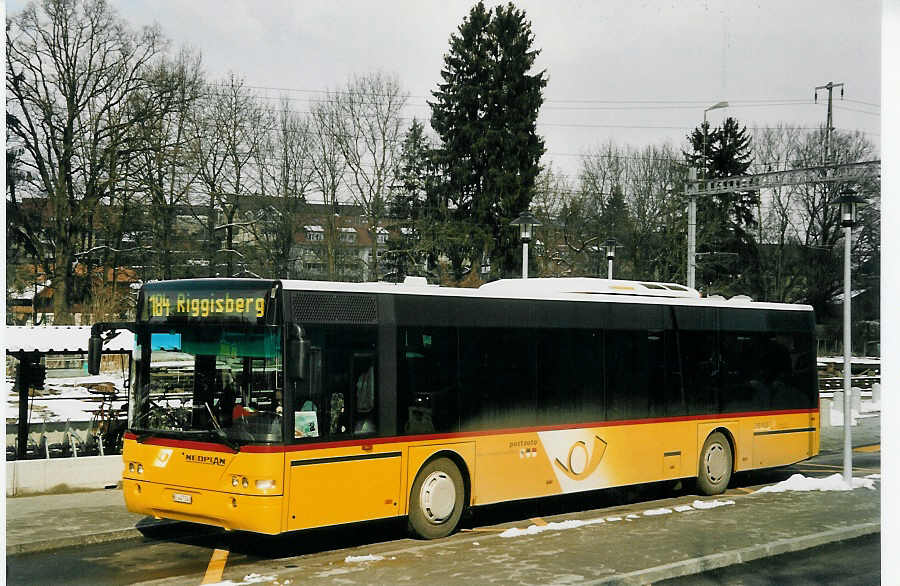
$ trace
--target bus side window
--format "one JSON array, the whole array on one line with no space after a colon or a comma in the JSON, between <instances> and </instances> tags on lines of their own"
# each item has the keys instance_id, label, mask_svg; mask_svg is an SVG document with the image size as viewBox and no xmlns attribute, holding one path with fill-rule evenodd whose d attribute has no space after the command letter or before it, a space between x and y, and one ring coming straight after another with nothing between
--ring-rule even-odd
<instances>
[{"instance_id":1,"label":"bus side window","mask_svg":"<svg viewBox=\"0 0 900 586\"><path fill-rule=\"evenodd\" d=\"M344 394L339 392L331 393L330 402L330 419L329 432L333 435L346 433L346 414L345 409Z\"/></svg>"},{"instance_id":2,"label":"bus side window","mask_svg":"<svg viewBox=\"0 0 900 586\"><path fill-rule=\"evenodd\" d=\"M306 380L297 384L306 385L305 392L301 394L295 399L294 432L295 439L320 436L322 423L321 415L322 397L322 352L320 347L311 347L307 365L308 371Z\"/></svg>"},{"instance_id":3,"label":"bus side window","mask_svg":"<svg viewBox=\"0 0 900 586\"><path fill-rule=\"evenodd\" d=\"M376 432L375 412L374 408L375 402L375 386L376 382L375 371L375 356L371 353L355 353L352 357L352 364L351 368L353 385L351 390L354 394L354 426L353 433L359 435L372 433Z\"/></svg>"}]
</instances>

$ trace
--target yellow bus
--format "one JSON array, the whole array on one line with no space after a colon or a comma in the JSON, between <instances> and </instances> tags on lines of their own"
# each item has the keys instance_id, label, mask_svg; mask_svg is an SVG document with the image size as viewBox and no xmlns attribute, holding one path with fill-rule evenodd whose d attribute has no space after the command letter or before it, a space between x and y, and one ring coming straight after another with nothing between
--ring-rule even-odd
<instances>
[{"instance_id":1,"label":"yellow bus","mask_svg":"<svg viewBox=\"0 0 900 586\"><path fill-rule=\"evenodd\" d=\"M819 431L813 310L808 306L706 298L682 285L584 278L501 280L473 289L442 288L410 277L403 283L344 283L285 280L200 279L148 283L140 291L136 322L95 324L90 345L90 370L97 371L104 332L127 327L135 333L123 458L123 485L127 509L142 514L269 534L405 515L413 533L428 539L453 533L466 507L641 483L694 478L702 494L723 493L734 472L790 464L818 454Z\"/></svg>"}]
</instances>

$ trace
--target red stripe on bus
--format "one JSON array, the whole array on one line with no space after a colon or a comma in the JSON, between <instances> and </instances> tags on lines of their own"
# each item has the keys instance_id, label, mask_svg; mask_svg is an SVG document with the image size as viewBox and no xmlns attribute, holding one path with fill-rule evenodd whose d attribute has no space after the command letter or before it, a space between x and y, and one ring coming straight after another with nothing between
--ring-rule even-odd
<instances>
[{"instance_id":1,"label":"red stripe on bus","mask_svg":"<svg viewBox=\"0 0 900 586\"><path fill-rule=\"evenodd\" d=\"M818 413L819 409L794 409L790 410L775 410L706 415L698 415L595 422L514 428L492 430L397 436L346 440L327 442L313 442L301 444L273 445L242 445L239 451L247 453L268 453L291 452L342 447L365 446L406 442L448 439L460 439L494 435L528 433L574 429L675 422L720 419L756 417L763 416ZM148 438L144 443L164 446L206 450L218 452L233 452L230 448L221 444L164 438ZM126 432L124 438L133 440L137 437L133 432Z\"/></svg>"},{"instance_id":2,"label":"red stripe on bus","mask_svg":"<svg viewBox=\"0 0 900 586\"><path fill-rule=\"evenodd\" d=\"M157 437L150 437L142 443L153 445L191 449L203 450L223 453L234 452L234 450L221 444L206 442ZM131 432L126 432L123 437L128 440L137 440L137 435Z\"/></svg>"}]
</instances>

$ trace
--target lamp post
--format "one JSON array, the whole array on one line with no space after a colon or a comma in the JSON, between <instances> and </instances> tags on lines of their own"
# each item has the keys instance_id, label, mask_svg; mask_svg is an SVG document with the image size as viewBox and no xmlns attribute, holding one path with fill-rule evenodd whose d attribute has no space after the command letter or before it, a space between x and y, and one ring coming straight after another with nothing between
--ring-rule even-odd
<instances>
[{"instance_id":1,"label":"lamp post","mask_svg":"<svg viewBox=\"0 0 900 586\"><path fill-rule=\"evenodd\" d=\"M613 276L613 261L615 257L616 240L613 238L608 238L605 242L606 251L608 263L608 279L612 280Z\"/></svg>"},{"instance_id":2,"label":"lamp post","mask_svg":"<svg viewBox=\"0 0 900 586\"><path fill-rule=\"evenodd\" d=\"M509 226L518 226L520 231L520 236L523 246L522 279L528 279L528 244L533 236L534 227L544 225L527 210L520 213L519 217L511 222Z\"/></svg>"},{"instance_id":3,"label":"lamp post","mask_svg":"<svg viewBox=\"0 0 900 586\"><path fill-rule=\"evenodd\" d=\"M844 267L843 322L843 360L844 364L843 381L844 396L843 401L843 418L844 438L843 461L843 476L844 482L850 485L852 481L851 410L851 248L852 230L857 222L857 205L866 201L848 188L837 198L831 204L840 205L841 225L844 229Z\"/></svg>"},{"instance_id":4,"label":"lamp post","mask_svg":"<svg viewBox=\"0 0 900 586\"><path fill-rule=\"evenodd\" d=\"M688 222L687 286L690 288L695 288L696 257L696 224L697 204L695 195L691 195L689 199ZM708 131L707 124L707 113L712 110L729 107L728 101L721 101L704 109L703 130L703 148L702 152L703 158L703 181L707 178L708 173L707 154Z\"/></svg>"}]
</instances>

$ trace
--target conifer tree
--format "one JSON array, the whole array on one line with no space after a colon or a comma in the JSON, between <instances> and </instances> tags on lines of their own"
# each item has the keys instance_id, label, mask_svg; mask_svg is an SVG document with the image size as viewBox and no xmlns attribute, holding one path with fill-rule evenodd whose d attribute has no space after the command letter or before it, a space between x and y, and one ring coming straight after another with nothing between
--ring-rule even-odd
<instances>
[{"instance_id":1,"label":"conifer tree","mask_svg":"<svg viewBox=\"0 0 900 586\"><path fill-rule=\"evenodd\" d=\"M544 140L536 133L536 123L547 80L545 71L530 73L539 51L533 48L534 36L524 12L509 4L489 10L479 1L450 38L450 50L445 56L441 73L442 81L433 95L431 125L442 141L436 155L436 163L445 173L448 206L455 220L462 222L468 235L466 249L450 255L457 278L461 277L465 260L477 265L483 252L490 255L494 271L501 274L518 273L518 235L508 224L528 207L534 193L535 180L540 170L539 160L544 151Z\"/></svg>"},{"instance_id":2,"label":"conifer tree","mask_svg":"<svg viewBox=\"0 0 900 586\"><path fill-rule=\"evenodd\" d=\"M750 283L758 274L759 267L758 250L753 231L757 227L756 211L759 204L759 193L755 191L739 191L705 197L698 204L697 212L698 230L697 253L714 253L698 266L698 283L713 283L712 288L727 294L746 293L750 287ZM687 137L692 151L683 153L688 163L698 169L702 178L715 179L746 175L753 161L752 141L746 126L741 126L733 117L727 117L721 127L710 129L701 125ZM735 284L739 275L744 284Z\"/></svg>"}]
</instances>

